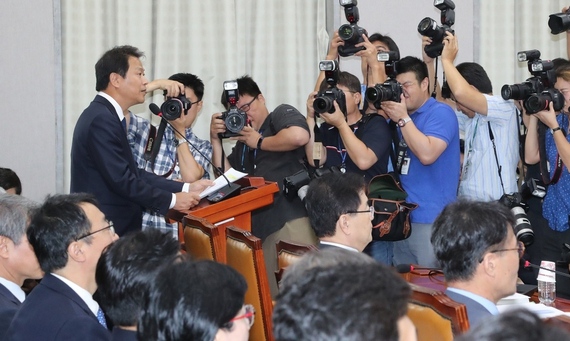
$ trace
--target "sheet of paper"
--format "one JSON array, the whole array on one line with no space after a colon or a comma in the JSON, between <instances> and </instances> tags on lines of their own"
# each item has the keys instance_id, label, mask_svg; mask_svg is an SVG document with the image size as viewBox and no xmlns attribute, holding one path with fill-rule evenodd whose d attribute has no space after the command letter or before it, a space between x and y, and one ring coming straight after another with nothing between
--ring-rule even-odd
<instances>
[{"instance_id":1,"label":"sheet of paper","mask_svg":"<svg viewBox=\"0 0 570 341\"><path fill-rule=\"evenodd\" d=\"M514 309L521 308L529 310L533 312L538 315L542 319L543 319L566 314L560 310L553 307L547 306L543 304L537 304L533 302L529 302L522 304L508 304L496 305L500 313Z\"/></svg>"},{"instance_id":2,"label":"sheet of paper","mask_svg":"<svg viewBox=\"0 0 570 341\"><path fill-rule=\"evenodd\" d=\"M200 193L200 198L204 198L214 192L227 185L226 179L222 175L214 180L214 185L210 186ZM242 178L248 174L246 173L240 172L230 167L230 169L224 173L225 177L232 183Z\"/></svg>"}]
</instances>

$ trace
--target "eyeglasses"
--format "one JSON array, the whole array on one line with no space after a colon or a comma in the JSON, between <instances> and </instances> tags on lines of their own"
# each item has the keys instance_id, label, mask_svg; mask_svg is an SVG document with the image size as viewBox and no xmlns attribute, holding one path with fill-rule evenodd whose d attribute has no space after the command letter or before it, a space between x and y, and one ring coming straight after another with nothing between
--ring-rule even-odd
<instances>
[{"instance_id":1,"label":"eyeglasses","mask_svg":"<svg viewBox=\"0 0 570 341\"><path fill-rule=\"evenodd\" d=\"M492 250L488 252L491 253L495 253L507 251L517 251L518 253L519 258L522 258L524 254L525 248L524 243L520 241L518 241L517 244L517 248L502 249ZM481 258L480 261L481 263L483 260L483 258Z\"/></svg>"},{"instance_id":2,"label":"eyeglasses","mask_svg":"<svg viewBox=\"0 0 570 341\"><path fill-rule=\"evenodd\" d=\"M250 105L257 99L259 95L257 95L249 102L245 104L240 107L239 108L240 111L247 112L250 110Z\"/></svg>"},{"instance_id":3,"label":"eyeglasses","mask_svg":"<svg viewBox=\"0 0 570 341\"><path fill-rule=\"evenodd\" d=\"M255 311L254 307L250 304L245 304L244 307L245 313L241 315L237 316L230 320L230 322L231 322L242 319L247 318L249 325L250 329L253 324L254 324L255 316Z\"/></svg>"},{"instance_id":4,"label":"eyeglasses","mask_svg":"<svg viewBox=\"0 0 570 341\"><path fill-rule=\"evenodd\" d=\"M370 218L371 220L374 219L374 206L369 206L369 209L367 210L348 211L346 213L352 214L361 213L368 213L370 214Z\"/></svg>"},{"instance_id":5,"label":"eyeglasses","mask_svg":"<svg viewBox=\"0 0 570 341\"><path fill-rule=\"evenodd\" d=\"M112 221L108 221L109 225L105 227L90 233L83 235L79 237L75 238L75 241L78 241L85 238L97 233L105 230L108 229L111 231L112 235L116 234L115 233L115 229Z\"/></svg>"}]
</instances>

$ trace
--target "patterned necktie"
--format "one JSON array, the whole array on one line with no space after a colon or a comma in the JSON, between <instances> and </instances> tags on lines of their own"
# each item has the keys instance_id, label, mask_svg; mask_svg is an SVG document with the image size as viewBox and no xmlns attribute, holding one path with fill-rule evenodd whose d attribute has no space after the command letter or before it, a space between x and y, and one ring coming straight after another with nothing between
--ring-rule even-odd
<instances>
[{"instance_id":1,"label":"patterned necktie","mask_svg":"<svg viewBox=\"0 0 570 341\"><path fill-rule=\"evenodd\" d=\"M106 328L107 328L107 326L105 318L103 311L99 308L97 312L97 319L100 324Z\"/></svg>"},{"instance_id":2,"label":"patterned necktie","mask_svg":"<svg viewBox=\"0 0 570 341\"><path fill-rule=\"evenodd\" d=\"M123 128L125 132L127 131L126 122L126 118L123 118L121 121Z\"/></svg>"}]
</instances>

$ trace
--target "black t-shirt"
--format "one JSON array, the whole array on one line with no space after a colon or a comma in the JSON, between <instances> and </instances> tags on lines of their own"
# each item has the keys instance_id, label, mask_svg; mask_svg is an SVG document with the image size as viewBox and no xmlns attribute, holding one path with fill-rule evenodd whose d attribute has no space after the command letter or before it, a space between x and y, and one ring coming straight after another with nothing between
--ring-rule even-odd
<instances>
[{"instance_id":1,"label":"black t-shirt","mask_svg":"<svg viewBox=\"0 0 570 341\"><path fill-rule=\"evenodd\" d=\"M232 152L228 157L228 161L234 169L256 176L262 176L265 180L276 182L280 188L284 178L294 174L303 168L301 161L304 155L304 146L291 151L277 152L251 149L242 142L237 142ZM280 192L275 195L273 204L257 210L252 213L252 233L262 239L277 231L287 222L294 219L306 216L306 211L300 199L289 200ZM301 127L309 131L305 117L295 108L286 104L282 104L269 114L259 130L263 137L275 136L280 130L295 126Z\"/></svg>"},{"instance_id":2,"label":"black t-shirt","mask_svg":"<svg viewBox=\"0 0 570 341\"><path fill-rule=\"evenodd\" d=\"M373 166L366 170L360 170L350 158L345 148L337 128L324 122L320 127L322 138L322 143L326 147L327 155L327 159L324 167L340 166L344 163L347 171L364 175L367 181L370 181L375 175L387 173L387 168L392 140L390 129L385 119L380 115L372 114L366 123L362 124L366 120L365 115L361 120L350 126L355 135L369 148L374 152L378 160Z\"/></svg>"}]
</instances>

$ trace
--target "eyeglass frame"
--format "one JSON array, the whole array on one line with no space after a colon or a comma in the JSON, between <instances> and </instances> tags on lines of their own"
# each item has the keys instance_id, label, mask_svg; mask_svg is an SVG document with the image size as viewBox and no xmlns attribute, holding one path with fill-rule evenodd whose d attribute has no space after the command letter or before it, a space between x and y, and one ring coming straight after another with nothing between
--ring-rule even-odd
<instances>
[{"instance_id":1,"label":"eyeglass frame","mask_svg":"<svg viewBox=\"0 0 570 341\"><path fill-rule=\"evenodd\" d=\"M485 253L495 253L507 251L517 251L519 256L519 259L522 259L524 255L525 247L523 242L521 241L517 241L517 248L512 248L502 249L492 250ZM483 257L479 260L480 264L483 260L484 254Z\"/></svg>"},{"instance_id":2,"label":"eyeglass frame","mask_svg":"<svg viewBox=\"0 0 570 341\"><path fill-rule=\"evenodd\" d=\"M252 100L245 104L239 107L238 110L242 111L247 113L250 109L250 105L258 98L259 94L252 99Z\"/></svg>"},{"instance_id":3,"label":"eyeglass frame","mask_svg":"<svg viewBox=\"0 0 570 341\"><path fill-rule=\"evenodd\" d=\"M105 227L81 236L76 238L75 237L75 241L78 241L85 238L97 233L105 230L108 229L112 232L113 236L115 234L115 230L114 225L112 221L108 221L109 225Z\"/></svg>"},{"instance_id":4,"label":"eyeglass frame","mask_svg":"<svg viewBox=\"0 0 570 341\"><path fill-rule=\"evenodd\" d=\"M375 219L374 218L374 214L375 212L374 207L373 205L369 205L369 209L367 210L358 210L352 211L354 210L348 211L345 212L348 214L365 213L369 213L370 215L371 220Z\"/></svg>"},{"instance_id":5,"label":"eyeglass frame","mask_svg":"<svg viewBox=\"0 0 570 341\"><path fill-rule=\"evenodd\" d=\"M243 305L245 312L245 313L241 315L235 317L230 320L229 322L233 322L242 319L247 318L247 319L249 323L249 327L250 329L253 325L255 321L255 309L253 305L249 304L245 304Z\"/></svg>"}]
</instances>

